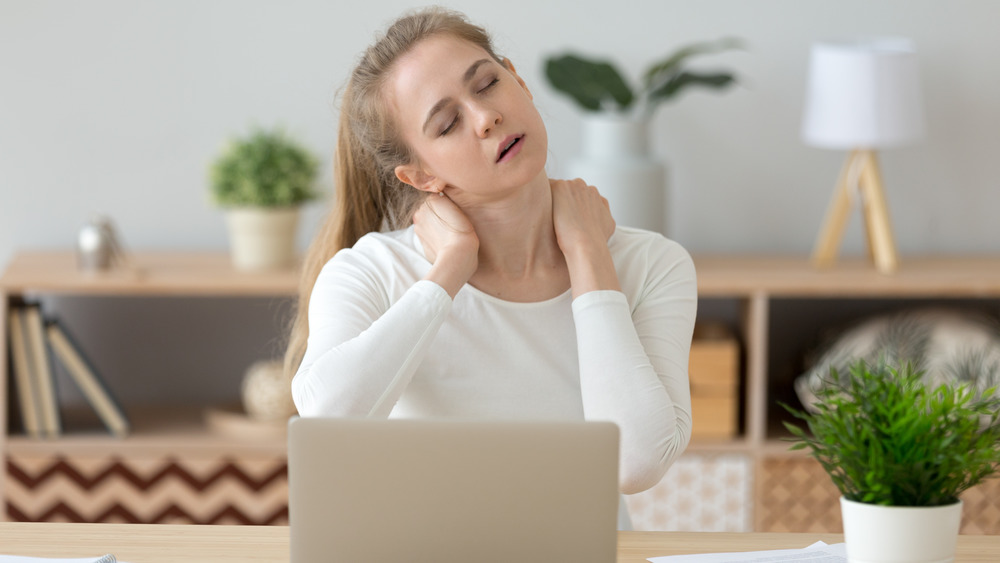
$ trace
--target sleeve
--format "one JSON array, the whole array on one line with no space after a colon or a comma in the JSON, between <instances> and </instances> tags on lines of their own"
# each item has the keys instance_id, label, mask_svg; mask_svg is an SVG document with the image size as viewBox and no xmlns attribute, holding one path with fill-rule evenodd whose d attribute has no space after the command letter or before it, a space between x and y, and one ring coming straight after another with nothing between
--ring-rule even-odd
<instances>
[{"instance_id":1,"label":"sleeve","mask_svg":"<svg viewBox=\"0 0 1000 563\"><path fill-rule=\"evenodd\" d=\"M395 303L391 303L377 275L348 261L335 259L324 267L313 289L309 307L309 333L306 352L292 383L293 400L301 416L360 417L387 417L407 386L451 308L451 299L445 290L435 283L423 280L415 283Z\"/></svg>"},{"instance_id":2,"label":"sleeve","mask_svg":"<svg viewBox=\"0 0 1000 563\"><path fill-rule=\"evenodd\" d=\"M692 422L688 362L697 305L697 285L693 262L687 252L673 242L657 256L651 256L646 266L646 283L631 308L624 293L617 291L593 291L580 296L572 302L576 327L585 419L614 421L621 430L620 490L627 495L640 492L657 484L671 464L685 449L690 439Z\"/></svg>"}]
</instances>

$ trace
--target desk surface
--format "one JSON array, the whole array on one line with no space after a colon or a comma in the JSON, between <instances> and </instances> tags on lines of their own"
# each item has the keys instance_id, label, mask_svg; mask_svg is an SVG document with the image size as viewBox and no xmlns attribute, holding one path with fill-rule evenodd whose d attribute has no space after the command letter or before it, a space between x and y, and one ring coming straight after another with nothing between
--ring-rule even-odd
<instances>
[{"instance_id":1,"label":"desk surface","mask_svg":"<svg viewBox=\"0 0 1000 563\"><path fill-rule=\"evenodd\" d=\"M289 536L287 527L105 524L16 523L0 523L0 553L52 557L82 557L112 552L121 560L131 563L162 563L192 560L207 563L250 562L281 562L289 559ZM716 533L656 532L621 532L619 536L618 563L642 563L649 557L680 554L734 551L748 551L804 547L818 540L834 543L842 541L842 536L836 534ZM994 563L1000 559L1000 536L960 536L956 563Z\"/></svg>"}]
</instances>

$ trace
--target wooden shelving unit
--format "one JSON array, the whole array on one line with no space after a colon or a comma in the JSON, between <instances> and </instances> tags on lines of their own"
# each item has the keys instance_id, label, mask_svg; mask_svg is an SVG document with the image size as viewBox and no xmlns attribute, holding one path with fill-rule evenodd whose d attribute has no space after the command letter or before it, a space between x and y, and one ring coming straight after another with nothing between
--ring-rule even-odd
<instances>
[{"instance_id":1,"label":"wooden shelving unit","mask_svg":"<svg viewBox=\"0 0 1000 563\"><path fill-rule=\"evenodd\" d=\"M939 302L1000 298L1000 257L925 257L903 259L897 273L889 275L878 273L868 261L859 259L842 261L832 268L822 270L814 268L806 258L705 256L695 258L700 300L718 298L738 300L741 311L742 338L745 349L745 445L750 451L767 453L785 445L775 441L777 424L774 414L775 405L768 399L768 390L773 374L768 373L773 333L772 304L779 300L824 301L895 300Z\"/></svg>"},{"instance_id":2,"label":"wooden shelving unit","mask_svg":"<svg viewBox=\"0 0 1000 563\"><path fill-rule=\"evenodd\" d=\"M752 469L752 530L761 531L840 532L839 494L818 464L801 452L790 452L781 421L791 419L777 403L795 396L791 391L792 378L798 374L799 349L784 340L798 340L800 345L817 343L812 335L856 321L874 313L928 305L972 308L1000 317L1000 257L904 257L897 272L887 275L879 273L869 261L861 259L845 260L826 270L815 269L805 257L696 257L700 301L735 300L744 352L744 434L728 447L694 446L688 450L693 454L733 453L744 456ZM1000 484L995 480L967 492L962 533L1000 533L997 498Z\"/></svg>"},{"instance_id":3,"label":"wooden shelving unit","mask_svg":"<svg viewBox=\"0 0 1000 563\"><path fill-rule=\"evenodd\" d=\"M754 500L757 529L769 528L761 508L773 491L759 490L775 463L809 459L787 453L787 444L779 440L781 415L772 390L787 383L775 378L774 366L786 361L774 353L781 348L773 337L782 327L775 317L776 305L787 308L789 303L831 303L885 300L931 301L982 300L988 308L1000 297L1000 257L904 257L895 275L881 275L865 259L845 260L828 270L815 270L805 257L695 256L701 302L723 301L737 312L724 320L733 326L742 346L742 433L731 440L694 442L689 449L693 455L740 455L751 461L758 488ZM15 255L0 278L0 318L6 319L8 307L22 300L48 295L150 297L289 297L296 293L298 280L295 271L253 274L234 271L225 253L142 252L131 255L131 268L96 275L78 272L73 253L32 251ZM6 461L19 456L57 459L61 456L88 455L114 459L131 456L168 456L173 460L212 454L228 458L247 456L281 461L286 447L280 437L247 443L214 434L206 427L201 412L151 409L140 409L149 414L134 421L134 433L121 441L99 433L71 434L48 442L0 433L0 448ZM7 390L7 346L0 346L0 389ZM0 472L0 499L7 499L6 472ZM0 424L6 424L8 399L0 401ZM6 322L0 324L0 342L7 342ZM704 307L698 315L711 314L711 307ZM811 321L822 325L822 317Z\"/></svg>"},{"instance_id":4,"label":"wooden shelving unit","mask_svg":"<svg viewBox=\"0 0 1000 563\"><path fill-rule=\"evenodd\" d=\"M287 482L284 475L286 444L272 432L260 440L242 439L213 431L201 409L126 404L134 426L129 436L119 440L100 430L89 432L71 431L55 439L40 440L0 433L0 445L6 470L0 473L0 499L6 507L1 518L121 521L270 524L287 522ZM233 270L228 254L216 252L147 252L131 254L128 267L100 273L81 273L72 252L33 251L15 254L0 279L0 341L6 343L7 309L20 301L51 295L88 297L225 298L287 298L296 294L298 279L296 271L249 273ZM7 345L0 347L0 389L8 390ZM0 424L6 424L8 399L0 400Z\"/></svg>"},{"instance_id":5,"label":"wooden shelving unit","mask_svg":"<svg viewBox=\"0 0 1000 563\"><path fill-rule=\"evenodd\" d=\"M840 532L839 494L819 465L802 451L791 452L781 422L790 418L778 404L778 400L794 403L793 380L801 371L802 352L819 343L824 330L840 328L873 314L926 305L972 307L1000 318L1000 257L904 257L896 274L882 275L865 259L846 259L826 270L815 269L806 257L744 256L695 256L699 296L699 320L729 324L742 344L742 434L727 442L693 442L679 463L656 488L627 499L635 523L645 529L828 532ZM1000 533L1000 500L1000 479L967 492L963 533ZM677 516L678 507L699 504L703 507L734 507L720 517L718 508L692 510L690 516Z\"/></svg>"}]
</instances>

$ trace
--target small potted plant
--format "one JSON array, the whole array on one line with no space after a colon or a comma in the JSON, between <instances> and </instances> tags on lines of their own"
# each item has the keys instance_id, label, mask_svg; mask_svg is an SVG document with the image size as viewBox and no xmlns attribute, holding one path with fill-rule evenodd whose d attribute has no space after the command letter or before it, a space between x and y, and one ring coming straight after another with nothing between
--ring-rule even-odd
<instances>
[{"instance_id":1,"label":"small potted plant","mask_svg":"<svg viewBox=\"0 0 1000 563\"><path fill-rule=\"evenodd\" d=\"M225 209L234 266L242 270L263 270L287 268L295 264L295 239L301 205L315 198L317 194L314 188L319 163L309 151L279 130L256 129L245 137L232 140L212 164L210 172L211 192L215 203Z\"/></svg>"},{"instance_id":2,"label":"small potted plant","mask_svg":"<svg viewBox=\"0 0 1000 563\"><path fill-rule=\"evenodd\" d=\"M782 405L807 425L807 429L785 422L796 443L791 449L809 449L841 492L841 507L849 561L910 562L914 563L953 561L963 505L958 495L1000 470L1000 401L991 389L980 391L964 385L931 387L908 363L897 368L884 362L870 364L859 360L844 374L831 370L829 383L819 390L810 413Z\"/></svg>"},{"instance_id":3,"label":"small potted plant","mask_svg":"<svg viewBox=\"0 0 1000 563\"><path fill-rule=\"evenodd\" d=\"M567 176L580 177L597 186L608 200L612 212L619 224L665 232L666 191L666 167L660 160L649 155L649 121L655 109L693 86L719 90L727 88L735 82L734 74L726 71L690 71L686 65L692 56L718 52L738 47L739 41L727 38L715 42L697 43L682 47L647 69L638 87L631 86L611 62L590 59L571 53L548 58L545 62L545 74L551 86L557 91L570 97L584 112L581 140L581 154L570 161Z\"/></svg>"}]
</instances>

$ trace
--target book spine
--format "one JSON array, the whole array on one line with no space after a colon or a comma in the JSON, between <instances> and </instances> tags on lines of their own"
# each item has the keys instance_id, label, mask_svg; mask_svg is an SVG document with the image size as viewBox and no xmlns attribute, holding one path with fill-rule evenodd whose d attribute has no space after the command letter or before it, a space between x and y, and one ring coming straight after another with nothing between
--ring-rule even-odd
<instances>
[{"instance_id":1,"label":"book spine","mask_svg":"<svg viewBox=\"0 0 1000 563\"><path fill-rule=\"evenodd\" d=\"M78 348L57 322L52 322L46 329L49 341L55 354L65 367L70 377L76 384L110 432L117 437L123 437L128 434L130 425L124 412L114 398L109 389Z\"/></svg>"},{"instance_id":2,"label":"book spine","mask_svg":"<svg viewBox=\"0 0 1000 563\"><path fill-rule=\"evenodd\" d=\"M58 437L61 432L61 425L50 358L46 344L43 321L40 307L36 305L29 305L24 310L25 327L27 331L32 363L32 372L35 378L43 435L50 438Z\"/></svg>"},{"instance_id":3,"label":"book spine","mask_svg":"<svg viewBox=\"0 0 1000 563\"><path fill-rule=\"evenodd\" d=\"M10 337L12 365L19 399L22 422L27 435L33 437L40 437L42 433L42 427L38 407L36 403L34 385L29 358L29 349L20 308L12 307L8 313L8 324Z\"/></svg>"}]
</instances>

